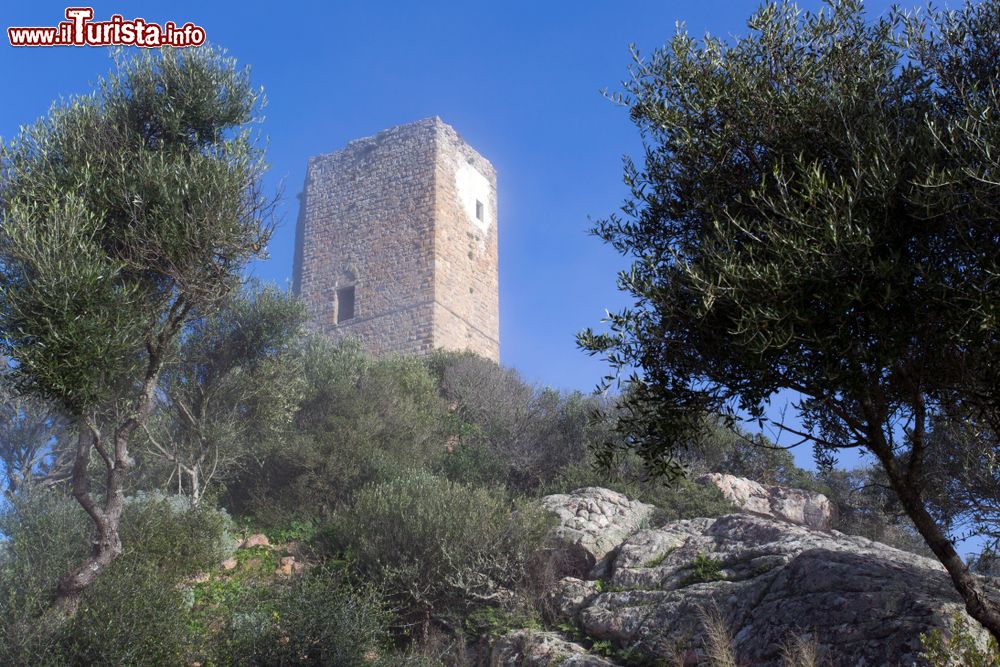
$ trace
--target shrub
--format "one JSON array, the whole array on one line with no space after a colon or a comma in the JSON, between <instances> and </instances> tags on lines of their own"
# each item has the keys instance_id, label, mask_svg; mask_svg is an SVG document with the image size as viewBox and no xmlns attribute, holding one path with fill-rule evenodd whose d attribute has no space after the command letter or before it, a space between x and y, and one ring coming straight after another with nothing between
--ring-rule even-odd
<instances>
[{"instance_id":1,"label":"shrub","mask_svg":"<svg viewBox=\"0 0 1000 667\"><path fill-rule=\"evenodd\" d=\"M934 557L929 548L901 507L883 471L874 467L865 467L852 470L821 470L816 479L823 485L818 490L826 494L835 507L833 528L848 534L859 535L897 548L928 557Z\"/></svg>"},{"instance_id":2,"label":"shrub","mask_svg":"<svg viewBox=\"0 0 1000 667\"><path fill-rule=\"evenodd\" d=\"M58 579L85 555L90 525L77 503L60 492L38 490L15 498L0 516L0 530L9 537L0 560L0 616L4 630L0 638L0 664L175 664L189 637L184 597L177 586L181 579L219 562L231 545L229 517L223 512L206 507L191 509L187 498L150 494L127 499L121 525L124 552L82 597L77 613L69 623L57 623L45 613L51 603Z\"/></svg>"},{"instance_id":3,"label":"shrub","mask_svg":"<svg viewBox=\"0 0 1000 667\"><path fill-rule=\"evenodd\" d=\"M248 606L251 612L235 615L230 625L228 638L219 657L220 664L288 665L303 664L343 667L386 665L394 664L388 657L391 644L389 629L393 616L377 591L369 586L350 587L339 571L324 569L304 575L269 601Z\"/></svg>"},{"instance_id":4,"label":"shrub","mask_svg":"<svg viewBox=\"0 0 1000 667\"><path fill-rule=\"evenodd\" d=\"M473 607L513 605L516 588L527 580L530 562L542 541L548 523L541 511L525 503L513 503L503 491L463 486L422 471L370 486L360 491L353 505L336 519L332 527L335 543L352 558L360 572L382 584L400 607L403 623L420 624L426 630L432 619L452 628L460 627L460 621Z\"/></svg>"},{"instance_id":5,"label":"shrub","mask_svg":"<svg viewBox=\"0 0 1000 667\"><path fill-rule=\"evenodd\" d=\"M369 358L353 340L334 344L319 337L306 342L301 352L305 391L286 442L270 451L259 464L247 468L229 483L229 499L240 512L253 514L270 528L292 521L327 517L348 502L359 488L392 475L401 465L427 467L443 455L451 423L435 381L422 361L414 357Z\"/></svg>"},{"instance_id":6,"label":"shrub","mask_svg":"<svg viewBox=\"0 0 1000 667\"><path fill-rule=\"evenodd\" d=\"M176 665L184 663L185 652L191 643L186 601L174 578L162 568L136 558L120 558L85 593L76 613L58 635L68 665Z\"/></svg>"},{"instance_id":7,"label":"shrub","mask_svg":"<svg viewBox=\"0 0 1000 667\"><path fill-rule=\"evenodd\" d=\"M159 492L141 493L127 499L122 524L122 541L126 551L123 557L156 566L175 579L195 574L211 567L227 557L235 549L234 525L226 511L203 505L192 508L187 496L170 496Z\"/></svg>"},{"instance_id":8,"label":"shrub","mask_svg":"<svg viewBox=\"0 0 1000 667\"><path fill-rule=\"evenodd\" d=\"M435 465L434 470L451 481L468 485L493 485L506 480L509 472L509 466L500 455L481 442L474 442L463 441L453 446Z\"/></svg>"},{"instance_id":9,"label":"shrub","mask_svg":"<svg viewBox=\"0 0 1000 667\"><path fill-rule=\"evenodd\" d=\"M762 483L814 490L819 490L812 474L796 465L793 455L785 448L777 446L762 435L751 435L734 426L730 427L717 418L710 418L704 433L692 448L687 459L696 472L708 471L717 472L748 478Z\"/></svg>"},{"instance_id":10,"label":"shrub","mask_svg":"<svg viewBox=\"0 0 1000 667\"><path fill-rule=\"evenodd\" d=\"M689 572L680 582L680 586L723 580L725 579L722 566L722 562L713 558L705 553L699 553L687 568Z\"/></svg>"},{"instance_id":11,"label":"shrub","mask_svg":"<svg viewBox=\"0 0 1000 667\"><path fill-rule=\"evenodd\" d=\"M33 618L49 606L56 582L85 556L90 526L87 516L76 502L64 494L42 489L31 489L13 498L0 514L0 533L7 537L0 559L0 617L6 630L17 625L17 621Z\"/></svg>"},{"instance_id":12,"label":"shrub","mask_svg":"<svg viewBox=\"0 0 1000 667\"><path fill-rule=\"evenodd\" d=\"M59 627L43 614L52 602L56 581L85 554L88 523L78 505L60 494L36 491L29 497L19 497L0 514L0 532L7 536L0 550L0 664L29 667L66 664L61 647L52 637Z\"/></svg>"},{"instance_id":13,"label":"shrub","mask_svg":"<svg viewBox=\"0 0 1000 667\"><path fill-rule=\"evenodd\" d=\"M552 480L562 465L582 459L586 454L588 442L594 438L590 417L599 399L576 392L565 394L552 389L541 389L528 384L514 370L501 367L496 363L471 353L437 352L428 363L452 412L462 444L472 454L488 453L487 457L479 456L491 466L501 464L506 469L502 478L493 479L504 482L512 491L531 492Z\"/></svg>"},{"instance_id":14,"label":"shrub","mask_svg":"<svg viewBox=\"0 0 1000 667\"><path fill-rule=\"evenodd\" d=\"M920 636L922 651L921 656L930 667L987 667L1000 664L1000 649L995 638L986 635L985 631L975 632L976 625L960 612L956 612L947 633L936 629Z\"/></svg>"}]
</instances>

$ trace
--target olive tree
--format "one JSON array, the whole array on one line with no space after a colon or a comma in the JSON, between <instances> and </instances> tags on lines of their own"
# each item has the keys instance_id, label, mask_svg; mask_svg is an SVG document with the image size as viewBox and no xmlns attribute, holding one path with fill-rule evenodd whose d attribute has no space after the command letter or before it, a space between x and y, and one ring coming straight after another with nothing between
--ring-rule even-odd
<instances>
[{"instance_id":1,"label":"olive tree","mask_svg":"<svg viewBox=\"0 0 1000 667\"><path fill-rule=\"evenodd\" d=\"M294 416L302 391L301 374L293 346L306 316L301 303L271 285L260 289L248 289L230 296L216 312L193 321L178 340L180 348L175 360L165 368L152 420L143 428L148 452L168 465L165 486L188 496L193 507L198 505L212 481L227 478L247 457L263 455L265 446L280 438Z\"/></svg>"},{"instance_id":2,"label":"olive tree","mask_svg":"<svg viewBox=\"0 0 1000 667\"><path fill-rule=\"evenodd\" d=\"M271 203L261 196L263 155L251 127L263 98L242 69L216 49L147 51L133 58L118 57L115 70L89 95L60 104L3 146L0 156L0 348L12 359L13 373L21 389L56 402L71 419L77 432L71 477L72 493L94 524L90 557L59 581L57 605L72 611L79 596L123 550L119 530L127 477L133 462L129 442L147 419L172 342L191 317L207 311L238 284L243 266L265 245L270 233ZM91 489L90 463L94 457L102 474L98 489Z\"/></svg>"},{"instance_id":3,"label":"olive tree","mask_svg":"<svg viewBox=\"0 0 1000 667\"><path fill-rule=\"evenodd\" d=\"M1000 607L969 572L942 523L928 505L932 419L971 418L997 432L1000 409L1000 222L1000 118L1000 3L986 2L952 13L890 14L868 21L859 0L841 0L811 14L786 3L764 5L749 21L750 34L729 43L711 36L697 40L682 30L647 59L638 54L617 100L626 106L645 143L644 165L626 162L625 178L631 192L622 214L597 223L595 233L633 261L618 279L635 304L609 318L606 331L581 333L583 349L605 356L631 389L626 441L659 471L676 471L676 457L709 413L764 422L777 392L793 392L799 418L782 424L828 457L845 448L860 448L874 455L906 514L950 576L971 615L1000 637ZM996 437L975 445L996 453Z\"/></svg>"}]
</instances>

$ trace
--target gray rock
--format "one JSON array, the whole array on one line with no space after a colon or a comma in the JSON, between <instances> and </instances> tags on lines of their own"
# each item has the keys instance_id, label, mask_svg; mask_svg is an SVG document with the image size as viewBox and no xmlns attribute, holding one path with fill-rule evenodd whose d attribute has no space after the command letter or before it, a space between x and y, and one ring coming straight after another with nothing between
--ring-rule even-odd
<instances>
[{"instance_id":1,"label":"gray rock","mask_svg":"<svg viewBox=\"0 0 1000 667\"><path fill-rule=\"evenodd\" d=\"M562 547L564 555L560 573L569 576L584 576L594 571L600 572L614 549L647 523L655 508L651 505L631 500L619 493L598 487L588 487L575 490L569 494L559 494L547 496L541 499L542 506L557 517L558 522L553 531L553 536Z\"/></svg>"},{"instance_id":2,"label":"gray rock","mask_svg":"<svg viewBox=\"0 0 1000 667\"><path fill-rule=\"evenodd\" d=\"M687 656L685 664L696 664L704 642L702 609L717 608L734 636L733 648L742 665L780 666L781 645L792 635L814 637L834 664L861 667L913 664L919 649L919 634L935 628L945 628L963 606L943 568L935 561L860 538L739 513L718 518L680 521L634 533L615 553L609 579L588 589L575 580L564 579L560 585L565 603L557 607L591 637L610 640L654 660Z\"/></svg>"},{"instance_id":3,"label":"gray rock","mask_svg":"<svg viewBox=\"0 0 1000 667\"><path fill-rule=\"evenodd\" d=\"M564 577L557 585L551 595L552 605L558 615L563 618L575 618L582 609L591 603L600 591L598 581L586 581L571 577Z\"/></svg>"},{"instance_id":4,"label":"gray rock","mask_svg":"<svg viewBox=\"0 0 1000 667\"><path fill-rule=\"evenodd\" d=\"M490 667L574 667L615 667L615 663L604 658L588 653L582 646L565 640L555 633L529 630L518 630L501 637L494 645L490 654Z\"/></svg>"},{"instance_id":5,"label":"gray rock","mask_svg":"<svg viewBox=\"0 0 1000 667\"><path fill-rule=\"evenodd\" d=\"M834 514L834 507L827 497L822 494L805 490L778 486L764 485L752 480L722 473L708 473L698 477L696 482L717 487L726 499L732 503L741 511L777 519L822 530L831 529Z\"/></svg>"}]
</instances>

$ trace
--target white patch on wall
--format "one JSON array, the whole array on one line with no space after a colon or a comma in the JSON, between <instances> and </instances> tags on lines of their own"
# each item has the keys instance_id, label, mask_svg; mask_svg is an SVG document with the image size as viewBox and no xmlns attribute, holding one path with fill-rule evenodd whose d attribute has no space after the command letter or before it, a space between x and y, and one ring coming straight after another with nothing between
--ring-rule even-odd
<instances>
[{"instance_id":1,"label":"white patch on wall","mask_svg":"<svg viewBox=\"0 0 1000 667\"><path fill-rule=\"evenodd\" d=\"M484 232L488 230L491 223L490 216L492 208L490 199L491 191L489 180L465 160L460 160L455 175L457 192L462 208L466 215L468 221Z\"/></svg>"}]
</instances>

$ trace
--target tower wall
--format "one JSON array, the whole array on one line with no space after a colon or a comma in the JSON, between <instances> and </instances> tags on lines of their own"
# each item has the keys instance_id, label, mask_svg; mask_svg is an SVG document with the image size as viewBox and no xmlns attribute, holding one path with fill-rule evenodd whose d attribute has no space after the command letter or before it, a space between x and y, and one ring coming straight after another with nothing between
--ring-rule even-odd
<instances>
[{"instance_id":1,"label":"tower wall","mask_svg":"<svg viewBox=\"0 0 1000 667\"><path fill-rule=\"evenodd\" d=\"M492 166L437 117L398 127L349 143L343 150L309 159L297 228L295 291L305 300L313 327L334 338L356 337L370 352L425 354L436 348L468 349L495 360L499 359L496 180ZM347 300L345 289L353 288L353 317L345 320L337 299Z\"/></svg>"},{"instance_id":2,"label":"tower wall","mask_svg":"<svg viewBox=\"0 0 1000 667\"><path fill-rule=\"evenodd\" d=\"M434 345L448 349L466 349L495 360L499 360L499 336L497 206L496 177L492 165L463 141L451 127L442 124L438 132L436 169L435 282ZM477 201L481 208L477 217Z\"/></svg>"}]
</instances>

